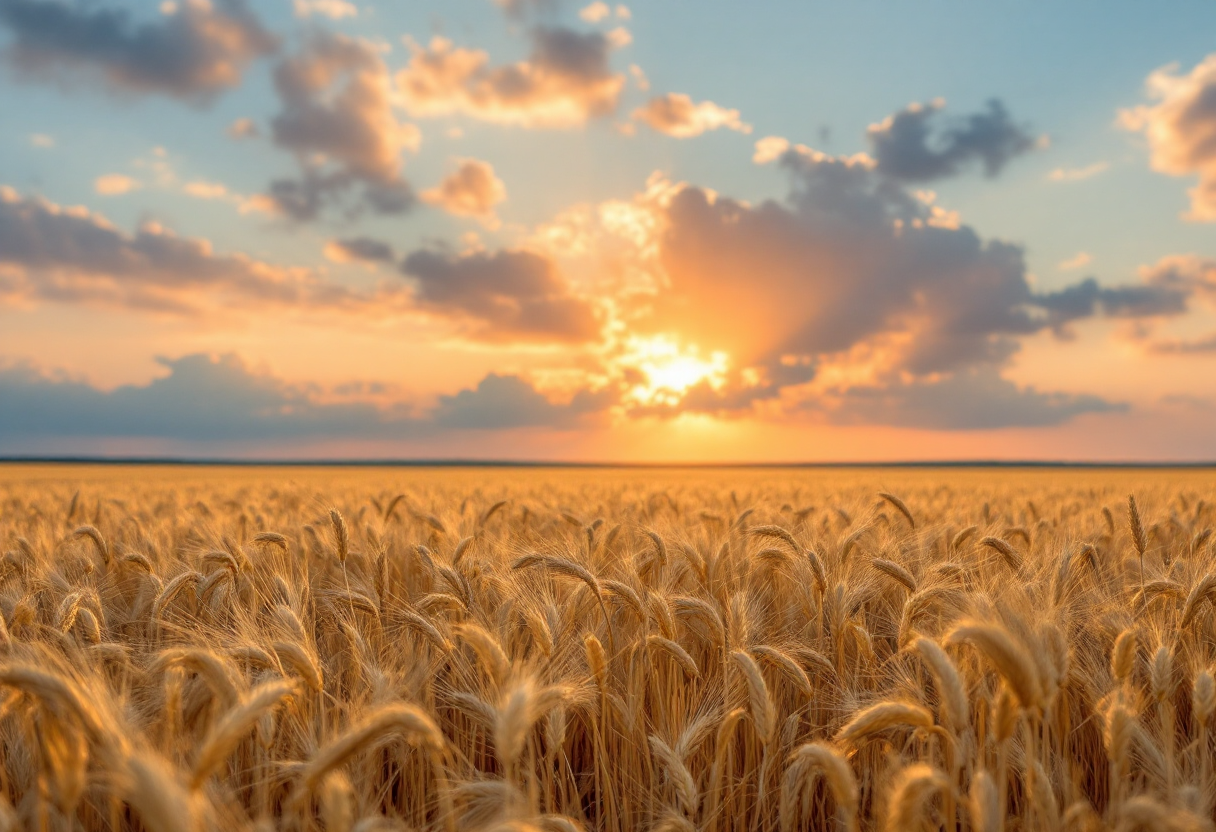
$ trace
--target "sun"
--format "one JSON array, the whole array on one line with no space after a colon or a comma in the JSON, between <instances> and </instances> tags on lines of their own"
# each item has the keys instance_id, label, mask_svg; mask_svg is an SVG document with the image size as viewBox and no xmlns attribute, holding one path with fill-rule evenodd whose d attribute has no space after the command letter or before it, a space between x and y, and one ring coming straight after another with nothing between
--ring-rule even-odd
<instances>
[{"instance_id":1,"label":"sun","mask_svg":"<svg viewBox=\"0 0 1216 832\"><path fill-rule=\"evenodd\" d=\"M703 382L717 390L724 383L729 361L727 354L719 351L704 356L696 346L683 345L670 336L659 335L645 338L634 336L627 341L625 354L620 362L623 367L639 372L642 377L630 390L629 397L642 404L675 404L687 390Z\"/></svg>"}]
</instances>

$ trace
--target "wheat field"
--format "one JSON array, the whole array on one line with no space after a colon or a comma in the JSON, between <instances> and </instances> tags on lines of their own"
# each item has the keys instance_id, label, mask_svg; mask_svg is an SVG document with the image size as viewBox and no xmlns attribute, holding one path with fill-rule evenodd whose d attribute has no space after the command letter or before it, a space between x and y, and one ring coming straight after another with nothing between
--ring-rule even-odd
<instances>
[{"instance_id":1,"label":"wheat field","mask_svg":"<svg viewBox=\"0 0 1216 832\"><path fill-rule=\"evenodd\" d=\"M1216 479L1209 470L819 469L619 470L84 467L9 464L0 472L0 828L60 830L551 830L756 832L771 830L1198 830L1214 828L1212 723L1216 709L1216 553L1211 536Z\"/></svg>"}]
</instances>

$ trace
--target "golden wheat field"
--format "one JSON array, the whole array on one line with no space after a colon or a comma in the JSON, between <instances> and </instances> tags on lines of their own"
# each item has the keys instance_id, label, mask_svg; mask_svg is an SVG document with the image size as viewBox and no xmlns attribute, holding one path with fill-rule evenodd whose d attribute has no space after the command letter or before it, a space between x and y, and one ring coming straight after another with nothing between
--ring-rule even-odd
<instances>
[{"instance_id":1,"label":"golden wheat field","mask_svg":"<svg viewBox=\"0 0 1216 832\"><path fill-rule=\"evenodd\" d=\"M1207 470L915 469L718 470L214 468L0 466L0 825L10 829L99 830L625 830L630 831L1212 829L1216 563L1216 476Z\"/></svg>"}]
</instances>

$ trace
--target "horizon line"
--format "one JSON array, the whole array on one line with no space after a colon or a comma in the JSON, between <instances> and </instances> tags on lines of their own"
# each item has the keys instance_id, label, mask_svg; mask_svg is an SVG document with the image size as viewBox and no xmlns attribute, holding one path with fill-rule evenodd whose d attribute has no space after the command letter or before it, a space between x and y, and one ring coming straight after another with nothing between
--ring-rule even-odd
<instances>
[{"instance_id":1,"label":"horizon line","mask_svg":"<svg viewBox=\"0 0 1216 832\"><path fill-rule=\"evenodd\" d=\"M91 465L108 466L131 465L208 467L279 467L454 468L549 468L588 469L635 468L711 469L716 468L748 469L905 468L1050 468L1136 469L1175 468L1195 469L1216 468L1216 460L1185 461L1078 461L1033 459L1015 460L983 460L823 461L794 461L780 462L746 461L711 462L679 461L555 461L520 459L420 458L366 459L297 458L293 459L149 456L30 456L0 455L0 465L40 464L51 465Z\"/></svg>"}]
</instances>

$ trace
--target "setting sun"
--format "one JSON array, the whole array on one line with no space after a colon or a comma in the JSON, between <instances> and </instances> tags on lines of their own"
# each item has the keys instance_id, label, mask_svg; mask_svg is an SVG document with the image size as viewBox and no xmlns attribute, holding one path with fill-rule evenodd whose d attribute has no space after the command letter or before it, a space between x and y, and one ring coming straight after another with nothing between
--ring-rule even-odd
<instances>
[{"instance_id":1,"label":"setting sun","mask_svg":"<svg viewBox=\"0 0 1216 832\"><path fill-rule=\"evenodd\" d=\"M629 390L630 397L642 404L666 404L678 402L683 394L695 385L704 383L717 390L725 383L725 374L729 367L728 357L725 353L715 352L704 358L695 347L683 347L671 337L656 336L648 338L631 338L627 344L625 354L620 363L623 367L637 369L645 378Z\"/></svg>"}]
</instances>

